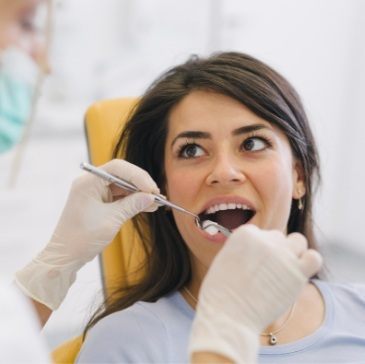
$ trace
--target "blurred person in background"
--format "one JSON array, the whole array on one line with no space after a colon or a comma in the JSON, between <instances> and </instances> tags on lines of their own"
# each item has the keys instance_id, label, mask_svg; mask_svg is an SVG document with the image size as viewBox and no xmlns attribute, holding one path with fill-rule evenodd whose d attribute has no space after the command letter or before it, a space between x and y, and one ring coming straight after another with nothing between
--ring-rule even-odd
<instances>
[{"instance_id":1,"label":"blurred person in background","mask_svg":"<svg viewBox=\"0 0 365 364\"><path fill-rule=\"evenodd\" d=\"M0 6L1 10L0 15L0 153L4 153L12 148L20 141L31 110L33 95L39 69L44 70L48 68L44 37L36 22L37 11L40 4L45 3L41 0L0 0Z\"/></svg>"},{"instance_id":2,"label":"blurred person in background","mask_svg":"<svg viewBox=\"0 0 365 364\"><path fill-rule=\"evenodd\" d=\"M39 69L45 70L48 66L43 36L36 24L36 18L39 7L46 1L38 0L0 0L0 154L8 152L21 140L24 129L31 111L33 95ZM1 354L0 361L5 363L24 362L44 363L50 360L45 345L41 340L39 336L40 327L38 318L34 312L34 308L24 296L13 287L9 286L7 277L0 275L0 340Z\"/></svg>"}]
</instances>

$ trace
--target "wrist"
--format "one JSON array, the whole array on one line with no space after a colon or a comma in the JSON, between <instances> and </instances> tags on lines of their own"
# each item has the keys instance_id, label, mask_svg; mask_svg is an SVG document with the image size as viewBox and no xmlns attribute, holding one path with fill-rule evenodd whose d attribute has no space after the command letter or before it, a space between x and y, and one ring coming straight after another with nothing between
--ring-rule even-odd
<instances>
[{"instance_id":1,"label":"wrist","mask_svg":"<svg viewBox=\"0 0 365 364\"><path fill-rule=\"evenodd\" d=\"M76 279L76 274L79 267L71 264L68 265L58 266L46 263L37 259L34 259L22 269L16 272L15 277L15 282L20 289L28 296L34 300L38 301L52 310L56 310L60 305L64 299L70 287Z\"/></svg>"},{"instance_id":2,"label":"wrist","mask_svg":"<svg viewBox=\"0 0 365 364\"><path fill-rule=\"evenodd\" d=\"M207 318L198 313L194 321L191 334L189 346L189 354L191 360L194 353L214 353L229 359L237 363L256 363L259 347L259 332L249 326L232 320L218 312L214 317Z\"/></svg>"}]
</instances>

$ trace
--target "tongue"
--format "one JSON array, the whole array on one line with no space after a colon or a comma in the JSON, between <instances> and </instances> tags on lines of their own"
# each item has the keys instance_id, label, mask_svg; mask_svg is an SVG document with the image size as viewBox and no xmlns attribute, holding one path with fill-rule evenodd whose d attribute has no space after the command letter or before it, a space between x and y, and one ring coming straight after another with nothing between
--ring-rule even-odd
<instances>
[{"instance_id":1,"label":"tongue","mask_svg":"<svg viewBox=\"0 0 365 364\"><path fill-rule=\"evenodd\" d=\"M234 229L246 222L243 211L239 209L226 210L215 212L215 218L214 220L219 224L229 229Z\"/></svg>"}]
</instances>

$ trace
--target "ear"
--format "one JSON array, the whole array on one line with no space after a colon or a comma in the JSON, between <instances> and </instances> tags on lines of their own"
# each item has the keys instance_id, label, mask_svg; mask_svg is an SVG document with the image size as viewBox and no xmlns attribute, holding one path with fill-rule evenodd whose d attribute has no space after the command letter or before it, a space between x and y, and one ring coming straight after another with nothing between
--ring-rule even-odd
<instances>
[{"instance_id":1,"label":"ear","mask_svg":"<svg viewBox=\"0 0 365 364\"><path fill-rule=\"evenodd\" d=\"M293 171L293 198L295 199L299 199L303 197L306 193L306 189L304 176L304 172L303 167L301 162L297 160L294 160Z\"/></svg>"}]
</instances>

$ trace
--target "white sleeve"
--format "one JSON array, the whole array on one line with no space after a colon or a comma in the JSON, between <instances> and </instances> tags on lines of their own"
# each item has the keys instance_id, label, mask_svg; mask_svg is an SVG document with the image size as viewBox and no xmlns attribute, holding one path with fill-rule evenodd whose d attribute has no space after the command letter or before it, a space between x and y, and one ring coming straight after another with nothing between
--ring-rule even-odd
<instances>
[{"instance_id":1,"label":"white sleeve","mask_svg":"<svg viewBox=\"0 0 365 364\"><path fill-rule=\"evenodd\" d=\"M47 352L46 346L41 337L40 332L41 329L36 315L27 299L20 294L17 289L0 279L0 346L1 350L0 355L0 363L28 363L47 364L51 362L49 354Z\"/></svg>"}]
</instances>

